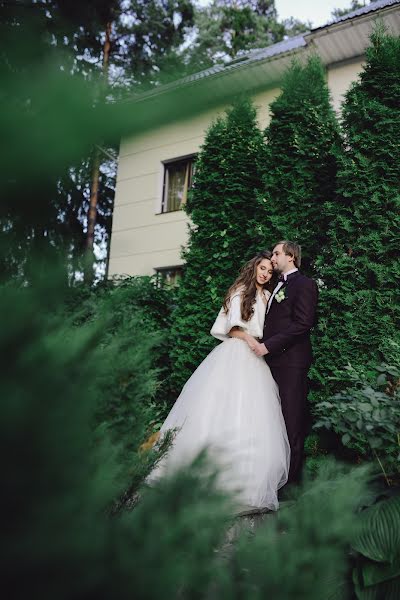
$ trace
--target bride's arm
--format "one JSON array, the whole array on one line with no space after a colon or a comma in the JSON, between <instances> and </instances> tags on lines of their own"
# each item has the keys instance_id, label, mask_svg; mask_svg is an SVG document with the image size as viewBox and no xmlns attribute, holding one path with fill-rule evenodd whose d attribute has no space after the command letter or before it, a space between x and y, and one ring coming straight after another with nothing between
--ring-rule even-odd
<instances>
[{"instance_id":1,"label":"bride's arm","mask_svg":"<svg viewBox=\"0 0 400 600\"><path fill-rule=\"evenodd\" d=\"M248 344L251 349L253 349L254 345L257 341L254 337L249 334L241 329L240 327L233 327L228 333L229 337L233 337L244 340Z\"/></svg>"},{"instance_id":2,"label":"bride's arm","mask_svg":"<svg viewBox=\"0 0 400 600\"><path fill-rule=\"evenodd\" d=\"M228 311L225 311L223 307L222 307L212 328L210 334L223 341L230 337L235 337L246 342L253 351L253 349L257 343L256 339L246 332L245 329L247 324L241 319L241 298L240 293L236 293L231 297Z\"/></svg>"}]
</instances>

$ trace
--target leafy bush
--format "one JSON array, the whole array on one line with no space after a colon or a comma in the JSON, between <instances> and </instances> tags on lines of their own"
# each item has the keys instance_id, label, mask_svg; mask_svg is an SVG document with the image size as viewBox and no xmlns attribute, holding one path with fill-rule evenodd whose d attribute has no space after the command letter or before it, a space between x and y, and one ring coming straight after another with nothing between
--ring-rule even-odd
<instances>
[{"instance_id":1,"label":"leafy bush","mask_svg":"<svg viewBox=\"0 0 400 600\"><path fill-rule=\"evenodd\" d=\"M0 509L2 532L1 576L4 589L11 589L13 598L33 597L66 599L87 597L124 599L134 597L150 600L161 597L210 598L230 598L238 594L251 598L272 589L275 599L320 600L332 589L331 575L336 579L343 574L346 564L345 548L350 535L355 533L353 514L363 494L363 472L346 473L332 463L319 471L314 484L307 483L295 507L289 508L275 519L272 515L253 540L244 535L230 551L233 560L222 561L224 539L231 524L232 502L215 488L216 473L201 457L185 471L163 480L157 487L141 490L141 500L132 511L122 511L119 518L107 516L107 509L128 485L133 475L126 469L129 458L118 450L119 427L123 444L126 439L125 424L119 420L104 428L93 430L96 414L111 392L110 382L115 368L121 368L117 375L130 373L127 357L117 366L119 354L126 351L129 328L135 321L125 320L121 342L104 343L105 326L102 320L74 328L54 310L60 300L60 290L48 284L45 290L4 288L0 298L1 309L9 316L0 332L0 349L4 358L1 364L0 448L2 479ZM136 460L134 449L139 446L146 418L141 402L131 401L131 462ZM140 363L147 376L147 381L139 374L129 380L128 389L132 397L145 398L144 389L152 388L153 373L142 356ZM133 329L130 351L140 354L145 346L137 330ZM144 458L148 470L154 457L149 452Z\"/></svg>"},{"instance_id":2,"label":"leafy bush","mask_svg":"<svg viewBox=\"0 0 400 600\"><path fill-rule=\"evenodd\" d=\"M223 598L272 598L276 600L320 600L324 598L346 598L350 586L347 577L348 566L346 553L352 538L356 536L359 526L355 513L364 501L365 469L348 471L330 459L322 465L313 481L306 479L302 487L293 498L293 502L285 501L276 516L268 515L264 525L257 530L251 540L245 536L241 538L230 562L230 575Z\"/></svg>"},{"instance_id":3,"label":"leafy bush","mask_svg":"<svg viewBox=\"0 0 400 600\"><path fill-rule=\"evenodd\" d=\"M314 432L306 437L304 447L305 460L304 467L304 472L309 480L310 480L316 477L320 469L323 468L326 461L330 461L332 457L328 455L328 451L321 443L320 436Z\"/></svg>"},{"instance_id":4,"label":"leafy bush","mask_svg":"<svg viewBox=\"0 0 400 600\"><path fill-rule=\"evenodd\" d=\"M168 354L168 338L166 334L169 326L174 292L158 285L154 277L127 277L108 282L91 289L84 285L69 290L60 315L67 318L72 327L95 326L101 333L100 350L107 358L107 366L99 369L96 375L98 393L97 398L96 421L100 436L107 434L119 453L119 460L123 462L129 483L121 499L114 508L120 510L125 502L131 503L136 490L155 460L153 453L138 452L138 448L157 430L168 412L168 401L172 400L169 386L170 364ZM160 449L160 454L164 453L170 442L167 438Z\"/></svg>"},{"instance_id":5,"label":"leafy bush","mask_svg":"<svg viewBox=\"0 0 400 600\"><path fill-rule=\"evenodd\" d=\"M356 595L359 600L398 600L400 593L400 496L396 496L377 503L362 512L360 516L361 528L352 543L352 548L356 551L355 566L353 572L353 578Z\"/></svg>"},{"instance_id":6,"label":"leafy bush","mask_svg":"<svg viewBox=\"0 0 400 600\"><path fill-rule=\"evenodd\" d=\"M139 454L137 450L147 425L147 392L155 386L154 373L150 368L148 337L132 316L118 330L122 337L106 343L103 337L108 324L105 318L73 328L56 310L63 297L59 288L52 281L55 275L48 270L46 285L17 289L11 285L1 289L0 308L8 316L0 332L1 368L0 446L2 479L0 506L2 537L1 572L4 589L10 590L14 598L34 597L67 599L80 597L113 598L175 596L182 585L199 581L207 585L213 569L210 558L224 531L227 506L223 496L215 491L212 474L199 464L193 466L190 472L178 475L155 490L148 491L140 507L120 518L109 518L107 510L133 482L140 482L157 458L154 452ZM111 402L113 409L105 420L99 419L99 407Z\"/></svg>"},{"instance_id":7,"label":"leafy bush","mask_svg":"<svg viewBox=\"0 0 400 600\"><path fill-rule=\"evenodd\" d=\"M175 302L176 291L159 284L155 277L118 277L92 288L84 285L69 289L65 305L66 316L77 326L87 323L101 323L104 337L103 344L112 344L126 336L124 354L129 354L132 361L136 359L130 351L130 347L135 347L134 341L137 335L143 338L141 331L147 332L143 339L151 341L151 365L157 374L157 382L153 390L148 394L158 406L153 408L165 414L170 403L175 399L171 391L170 378L172 368L169 356L171 317ZM131 331L129 323L136 322ZM116 376L113 385L118 385ZM120 355L121 360L125 359Z\"/></svg>"},{"instance_id":8,"label":"leafy bush","mask_svg":"<svg viewBox=\"0 0 400 600\"><path fill-rule=\"evenodd\" d=\"M400 359L396 363L391 365L382 364L372 373L361 373L349 365L346 370L345 379L348 385L344 390L334 395L327 401L321 401L314 406L314 413L317 418L314 427L331 429L341 436L342 443L346 446L353 448L360 454L367 458L376 457L385 475L387 469L391 473L400 473Z\"/></svg>"}]
</instances>

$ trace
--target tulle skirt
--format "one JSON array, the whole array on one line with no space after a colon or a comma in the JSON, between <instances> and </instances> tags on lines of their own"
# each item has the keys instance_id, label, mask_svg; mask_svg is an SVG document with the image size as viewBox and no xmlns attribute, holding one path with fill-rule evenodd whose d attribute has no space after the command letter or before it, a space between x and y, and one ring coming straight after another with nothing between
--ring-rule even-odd
<instances>
[{"instance_id":1,"label":"tulle skirt","mask_svg":"<svg viewBox=\"0 0 400 600\"><path fill-rule=\"evenodd\" d=\"M290 459L290 449L280 403L278 388L264 359L256 357L245 342L236 338L230 338L219 345L206 357L187 382L161 429L161 436L168 430L177 429L171 448L147 478L147 483L152 484L162 476L190 463L205 448L219 468L219 487L233 493L237 501L239 511L263 508L274 510L278 508L277 490L287 482Z\"/></svg>"}]
</instances>

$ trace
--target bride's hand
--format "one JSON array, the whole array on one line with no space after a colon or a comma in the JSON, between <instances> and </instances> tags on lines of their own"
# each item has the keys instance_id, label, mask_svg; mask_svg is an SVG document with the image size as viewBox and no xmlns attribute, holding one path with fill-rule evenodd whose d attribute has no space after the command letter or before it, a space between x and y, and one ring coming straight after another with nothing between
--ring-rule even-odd
<instances>
[{"instance_id":1,"label":"bride's hand","mask_svg":"<svg viewBox=\"0 0 400 600\"><path fill-rule=\"evenodd\" d=\"M242 340L246 342L252 351L254 351L257 346L258 342L255 338L246 332L237 327L235 327L230 330L229 335L230 337L234 337Z\"/></svg>"},{"instance_id":2,"label":"bride's hand","mask_svg":"<svg viewBox=\"0 0 400 600\"><path fill-rule=\"evenodd\" d=\"M251 350L253 350L255 349L257 344L257 340L252 336L251 335L246 333L244 338Z\"/></svg>"}]
</instances>

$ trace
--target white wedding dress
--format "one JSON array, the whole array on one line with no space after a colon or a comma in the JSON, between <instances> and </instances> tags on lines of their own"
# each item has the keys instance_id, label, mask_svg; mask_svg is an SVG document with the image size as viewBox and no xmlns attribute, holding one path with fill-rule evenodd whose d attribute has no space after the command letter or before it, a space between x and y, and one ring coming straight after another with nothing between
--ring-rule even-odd
<instances>
[{"instance_id":1,"label":"white wedding dress","mask_svg":"<svg viewBox=\"0 0 400 600\"><path fill-rule=\"evenodd\" d=\"M162 476L190 463L202 449L207 448L211 457L220 467L219 484L221 488L235 494L239 509L243 511L262 508L278 509L277 490L287 482L290 459L290 448L280 404L278 388L264 359L256 356L245 341L227 336L232 327L238 326L255 337L261 338L266 308L265 299L268 292L264 292L264 299L258 294L251 319L247 322L241 321L241 299L239 291L232 296L228 314L221 310L211 330L213 336L223 341L202 362L187 382L161 429L161 435L172 428L178 430L169 450L146 479L150 485Z\"/></svg>"}]
</instances>

